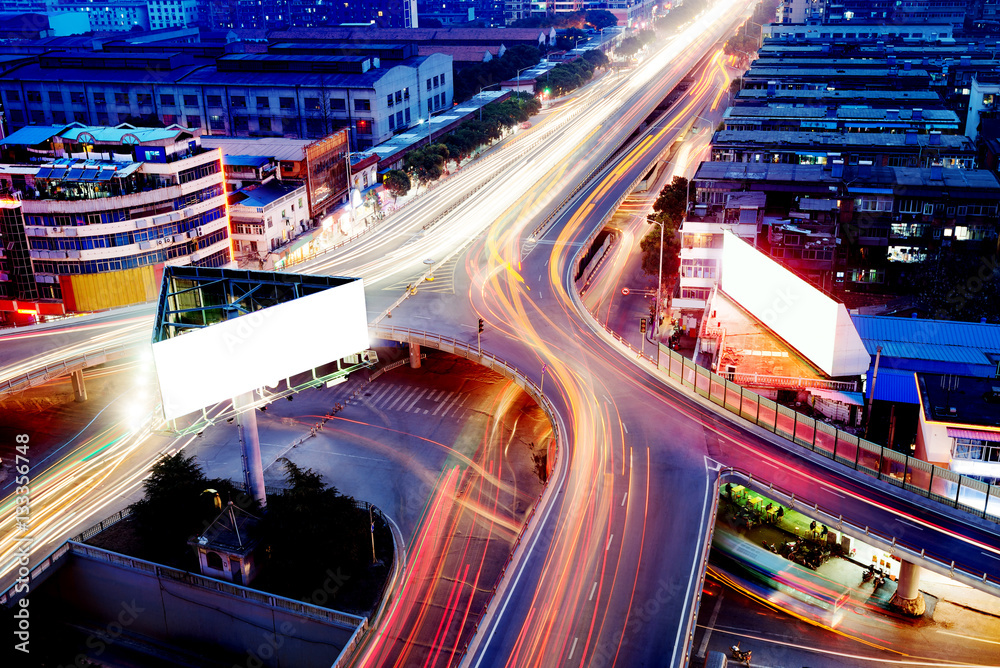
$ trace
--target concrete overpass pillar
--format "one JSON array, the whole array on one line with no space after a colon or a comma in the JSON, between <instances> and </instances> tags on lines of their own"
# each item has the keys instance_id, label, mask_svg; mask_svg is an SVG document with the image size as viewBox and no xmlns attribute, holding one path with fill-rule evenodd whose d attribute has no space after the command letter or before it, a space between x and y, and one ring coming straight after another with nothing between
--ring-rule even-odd
<instances>
[{"instance_id":1,"label":"concrete overpass pillar","mask_svg":"<svg viewBox=\"0 0 1000 668\"><path fill-rule=\"evenodd\" d=\"M262 509L266 509L266 498L262 462L256 416L256 409L252 407L253 401L252 391L241 395L234 400L234 406L237 410L237 420L245 484L247 492L259 503Z\"/></svg>"},{"instance_id":2,"label":"concrete overpass pillar","mask_svg":"<svg viewBox=\"0 0 1000 668\"><path fill-rule=\"evenodd\" d=\"M76 402L83 402L87 400L87 395L83 373L83 369L71 372L71 380Z\"/></svg>"},{"instance_id":3,"label":"concrete overpass pillar","mask_svg":"<svg viewBox=\"0 0 1000 668\"><path fill-rule=\"evenodd\" d=\"M919 565L904 560L901 563L900 572L897 585L897 589L889 604L905 615L916 617L922 616L925 611L925 601L919 589L920 574L922 569Z\"/></svg>"},{"instance_id":4,"label":"concrete overpass pillar","mask_svg":"<svg viewBox=\"0 0 1000 668\"><path fill-rule=\"evenodd\" d=\"M419 369L421 366L421 350L419 344L410 343L408 346L410 367L414 369Z\"/></svg>"}]
</instances>

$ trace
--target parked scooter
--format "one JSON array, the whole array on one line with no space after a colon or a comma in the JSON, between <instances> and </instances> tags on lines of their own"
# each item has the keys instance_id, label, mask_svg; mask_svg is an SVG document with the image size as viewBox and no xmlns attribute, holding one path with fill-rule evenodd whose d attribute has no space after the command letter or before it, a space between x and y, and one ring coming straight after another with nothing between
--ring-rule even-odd
<instances>
[{"instance_id":1,"label":"parked scooter","mask_svg":"<svg viewBox=\"0 0 1000 668\"><path fill-rule=\"evenodd\" d=\"M869 565L862 575L862 584L866 583L872 580L875 574L875 570L874 570L873 566Z\"/></svg>"},{"instance_id":2,"label":"parked scooter","mask_svg":"<svg viewBox=\"0 0 1000 668\"><path fill-rule=\"evenodd\" d=\"M741 650L739 642L737 644L731 647L732 654L735 661L742 663L747 666L750 666L752 651L750 650Z\"/></svg>"}]
</instances>

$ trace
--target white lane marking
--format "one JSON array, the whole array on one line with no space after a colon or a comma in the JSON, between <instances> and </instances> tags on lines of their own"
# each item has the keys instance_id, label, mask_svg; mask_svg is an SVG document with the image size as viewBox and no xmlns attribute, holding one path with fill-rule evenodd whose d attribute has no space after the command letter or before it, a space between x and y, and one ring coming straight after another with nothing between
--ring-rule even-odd
<instances>
[{"instance_id":1,"label":"white lane marking","mask_svg":"<svg viewBox=\"0 0 1000 668\"><path fill-rule=\"evenodd\" d=\"M839 493L828 487L824 485L820 485L822 486L820 487L829 493L832 494L841 498L845 498L844 495Z\"/></svg>"},{"instance_id":2,"label":"white lane marking","mask_svg":"<svg viewBox=\"0 0 1000 668\"><path fill-rule=\"evenodd\" d=\"M990 557L994 559L1000 560L1000 557L995 556L997 555L990 554L984 551L981 551L981 554Z\"/></svg>"},{"instance_id":3,"label":"white lane marking","mask_svg":"<svg viewBox=\"0 0 1000 668\"><path fill-rule=\"evenodd\" d=\"M699 648L696 656L699 658L703 658L705 656L708 644L720 610L723 597L723 594L720 592L715 606L705 631L702 642Z\"/></svg>"},{"instance_id":4,"label":"white lane marking","mask_svg":"<svg viewBox=\"0 0 1000 668\"><path fill-rule=\"evenodd\" d=\"M613 540L615 534L611 534L608 540L606 547L606 551L608 551Z\"/></svg>"},{"instance_id":5,"label":"white lane marking","mask_svg":"<svg viewBox=\"0 0 1000 668\"><path fill-rule=\"evenodd\" d=\"M461 395L455 392L455 395L448 404L445 408L440 417L445 417L452 407L454 407L456 402L460 397Z\"/></svg>"},{"instance_id":6,"label":"white lane marking","mask_svg":"<svg viewBox=\"0 0 1000 668\"><path fill-rule=\"evenodd\" d=\"M983 642L993 644L1000 645L1000 641L987 640L985 639L956 633L942 630L940 630L937 632L944 634L961 638Z\"/></svg>"},{"instance_id":7,"label":"white lane marking","mask_svg":"<svg viewBox=\"0 0 1000 668\"><path fill-rule=\"evenodd\" d=\"M622 501L620 505L620 506L624 506L628 495L628 492L625 492L625 495L624 493Z\"/></svg>"},{"instance_id":8,"label":"white lane marking","mask_svg":"<svg viewBox=\"0 0 1000 668\"><path fill-rule=\"evenodd\" d=\"M438 411L445 406L447 400L455 395L455 392L449 392L446 397L442 397L437 406L431 415L437 415Z\"/></svg>"},{"instance_id":9,"label":"white lane marking","mask_svg":"<svg viewBox=\"0 0 1000 668\"><path fill-rule=\"evenodd\" d=\"M593 598L595 594L598 582L597 584L596 580L593 584L591 592L589 597L588 600L593 600Z\"/></svg>"},{"instance_id":10,"label":"white lane marking","mask_svg":"<svg viewBox=\"0 0 1000 668\"><path fill-rule=\"evenodd\" d=\"M567 658L567 660L571 660L575 651L578 641L578 637L574 637L569 654Z\"/></svg>"},{"instance_id":11,"label":"white lane marking","mask_svg":"<svg viewBox=\"0 0 1000 668\"><path fill-rule=\"evenodd\" d=\"M918 530L923 530L923 527L920 526L906 520L897 517L897 521L904 524L908 525Z\"/></svg>"},{"instance_id":12,"label":"white lane marking","mask_svg":"<svg viewBox=\"0 0 1000 668\"><path fill-rule=\"evenodd\" d=\"M416 395L412 402L409 405L404 412L410 412L413 408L417 402L428 390L425 388L416 393Z\"/></svg>"},{"instance_id":13,"label":"white lane marking","mask_svg":"<svg viewBox=\"0 0 1000 668\"><path fill-rule=\"evenodd\" d=\"M627 425L623 422L622 421L622 426L626 434L628 434L629 433L627 427Z\"/></svg>"}]
</instances>

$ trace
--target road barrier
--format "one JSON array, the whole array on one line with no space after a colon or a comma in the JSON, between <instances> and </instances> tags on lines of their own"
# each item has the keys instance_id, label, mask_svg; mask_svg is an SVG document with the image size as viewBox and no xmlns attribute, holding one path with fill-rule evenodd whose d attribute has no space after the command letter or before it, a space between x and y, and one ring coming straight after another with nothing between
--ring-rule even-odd
<instances>
[{"instance_id":1,"label":"road barrier","mask_svg":"<svg viewBox=\"0 0 1000 668\"><path fill-rule=\"evenodd\" d=\"M889 554L911 561L923 560L931 570L981 589L983 585L993 588L995 594L1000 595L1000 579L989 577L988 573L974 573L958 566L956 562L926 548L913 545L892 535L884 534L869 526L864 526L853 523L816 502L808 503L796 498L796 494L763 479L755 479L752 474L732 467L728 467L722 470L718 481L736 481L780 503L861 541L875 543ZM716 489L717 498L720 492Z\"/></svg>"},{"instance_id":2,"label":"road barrier","mask_svg":"<svg viewBox=\"0 0 1000 668\"><path fill-rule=\"evenodd\" d=\"M0 395L22 391L64 375L131 354L136 343L129 343L105 347L97 351L81 354L64 360L58 363L46 365L42 368L22 374L0 382Z\"/></svg>"}]
</instances>

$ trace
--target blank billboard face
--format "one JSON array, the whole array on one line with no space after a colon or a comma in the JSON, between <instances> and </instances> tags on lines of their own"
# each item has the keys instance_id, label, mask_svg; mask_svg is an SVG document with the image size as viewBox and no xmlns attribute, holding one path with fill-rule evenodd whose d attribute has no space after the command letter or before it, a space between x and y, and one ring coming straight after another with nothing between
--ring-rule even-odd
<instances>
[{"instance_id":1,"label":"blank billboard face","mask_svg":"<svg viewBox=\"0 0 1000 668\"><path fill-rule=\"evenodd\" d=\"M264 386L272 386L282 379L362 351L369 347L366 306L363 283L361 279L154 343L152 348L160 389L165 420L173 419Z\"/></svg>"},{"instance_id":2,"label":"blank billboard face","mask_svg":"<svg viewBox=\"0 0 1000 668\"><path fill-rule=\"evenodd\" d=\"M867 371L870 358L844 306L728 231L724 235L721 289L749 312L828 375L833 377L857 375Z\"/></svg>"}]
</instances>

